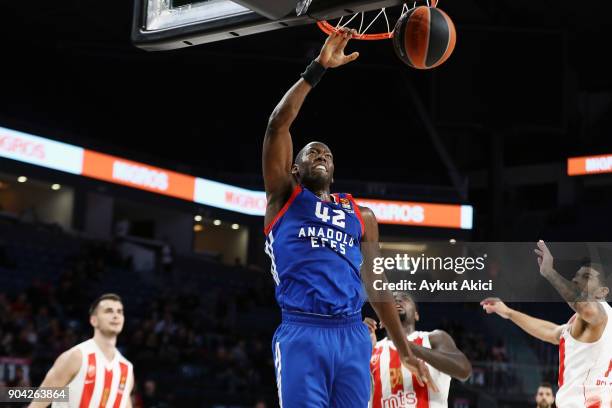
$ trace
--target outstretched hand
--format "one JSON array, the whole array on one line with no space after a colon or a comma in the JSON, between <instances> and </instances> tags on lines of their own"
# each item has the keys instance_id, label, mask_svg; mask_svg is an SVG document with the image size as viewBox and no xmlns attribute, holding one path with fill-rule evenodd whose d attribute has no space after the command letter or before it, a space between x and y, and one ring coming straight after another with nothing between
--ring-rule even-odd
<instances>
[{"instance_id":1,"label":"outstretched hand","mask_svg":"<svg viewBox=\"0 0 612 408\"><path fill-rule=\"evenodd\" d=\"M334 31L329 35L322 48L319 55L316 60L325 68L334 68L344 65L357 59L359 55L359 52L354 52L348 55L345 55L344 50L350 39L357 35L356 30L342 29Z\"/></svg>"},{"instance_id":2,"label":"outstretched hand","mask_svg":"<svg viewBox=\"0 0 612 408\"><path fill-rule=\"evenodd\" d=\"M440 392L432 377L428 367L423 360L418 358L412 354L409 356L400 356L402 364L405 367L413 374L420 386L428 386L432 392Z\"/></svg>"},{"instance_id":3,"label":"outstretched hand","mask_svg":"<svg viewBox=\"0 0 612 408\"><path fill-rule=\"evenodd\" d=\"M553 264L554 260L552 255L550 251L544 242L541 240L537 242L537 249L534 249L535 254L536 252L538 264L540 269L540 273L544 276L548 273L553 270Z\"/></svg>"},{"instance_id":4,"label":"outstretched hand","mask_svg":"<svg viewBox=\"0 0 612 408\"><path fill-rule=\"evenodd\" d=\"M403 366L407 368L415 377L421 386L426 385L434 392L440 392L432 377L428 367L423 360L416 357L412 352L407 355L401 355L400 358ZM366 317L363 322L367 325L373 347L376 345L376 336L375 332L379 324L373 319Z\"/></svg>"},{"instance_id":5,"label":"outstretched hand","mask_svg":"<svg viewBox=\"0 0 612 408\"><path fill-rule=\"evenodd\" d=\"M510 317L511 309L507 306L505 304L501 299L497 298L487 298L480 302L483 309L487 314L491 314L495 313L497 314L505 319L509 319Z\"/></svg>"}]
</instances>

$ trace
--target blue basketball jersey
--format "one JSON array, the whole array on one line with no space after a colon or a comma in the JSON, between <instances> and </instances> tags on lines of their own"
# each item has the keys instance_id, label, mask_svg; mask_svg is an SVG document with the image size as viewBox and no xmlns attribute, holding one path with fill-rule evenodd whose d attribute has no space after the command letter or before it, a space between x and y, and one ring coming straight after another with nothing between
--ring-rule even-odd
<instances>
[{"instance_id":1,"label":"blue basketball jersey","mask_svg":"<svg viewBox=\"0 0 612 408\"><path fill-rule=\"evenodd\" d=\"M318 314L322 315L347 316L360 312L365 299L365 294L360 277L362 258L360 246L364 227L358 207L350 194L333 194L334 202L325 202L303 186L297 185L290 198L266 230L266 253L271 257L271 270L276 286L276 299L282 310Z\"/></svg>"}]
</instances>

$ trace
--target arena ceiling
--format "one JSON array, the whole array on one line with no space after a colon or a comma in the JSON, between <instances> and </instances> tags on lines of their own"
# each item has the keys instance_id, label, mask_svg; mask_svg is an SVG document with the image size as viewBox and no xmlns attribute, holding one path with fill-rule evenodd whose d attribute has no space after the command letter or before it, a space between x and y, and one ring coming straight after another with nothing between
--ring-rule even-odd
<instances>
[{"instance_id":1,"label":"arena ceiling","mask_svg":"<svg viewBox=\"0 0 612 408\"><path fill-rule=\"evenodd\" d=\"M607 65L602 63L609 48L608 14L603 0L582 4L555 1L441 0L440 5L458 25L458 41L455 53L443 67L427 73L401 66L389 43L355 43L349 47L361 51L362 57L352 65L330 72L309 98L293 130L297 145L313 139L327 141L335 152L338 178L446 185L451 183L423 123L431 120L460 172L490 167L491 138L497 134L504 139L504 161L508 166L562 161L569 155L611 152L610 133L612 129L612 81ZM4 40L0 80L0 118L2 125L173 168L213 177L224 172L256 174L260 171L260 148L268 114L317 51L323 37L313 26L288 29L176 51L147 53L130 45L131 5L123 1L106 8L93 0L2 2L0 31ZM417 91L418 101L410 98L410 86ZM426 118L418 113L418 102L425 108Z\"/></svg>"}]
</instances>

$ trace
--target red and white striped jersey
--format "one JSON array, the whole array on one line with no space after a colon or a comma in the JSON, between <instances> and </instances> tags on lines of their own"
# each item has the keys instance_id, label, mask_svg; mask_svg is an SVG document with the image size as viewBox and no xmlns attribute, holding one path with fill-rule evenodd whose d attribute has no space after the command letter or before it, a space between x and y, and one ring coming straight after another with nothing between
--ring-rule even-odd
<instances>
[{"instance_id":1,"label":"red and white striped jersey","mask_svg":"<svg viewBox=\"0 0 612 408\"><path fill-rule=\"evenodd\" d=\"M133 383L133 365L115 348L115 355L112 361L108 360L92 338L76 346L82 352L82 362L78 373L68 385L69 389L69 402L53 403L52 408L125 408L130 397L129 392Z\"/></svg>"},{"instance_id":2,"label":"red and white striped jersey","mask_svg":"<svg viewBox=\"0 0 612 408\"><path fill-rule=\"evenodd\" d=\"M392 341L386 337L375 345L370 363L373 386L370 408L447 408L447 402L451 377L428 365L433 380L439 389L439 392L430 392L427 386L420 386L411 372L402 366L399 355ZM431 348L429 337L430 332L413 332L408 336L408 340L424 347Z\"/></svg>"},{"instance_id":3,"label":"red and white striped jersey","mask_svg":"<svg viewBox=\"0 0 612 408\"><path fill-rule=\"evenodd\" d=\"M608 316L607 324L601 337L598 341L591 343L585 343L574 339L570 333L571 325L575 319L576 315L564 326L560 339L559 348L559 388L556 398L557 408L612 408L612 308L607 302L601 302Z\"/></svg>"}]
</instances>

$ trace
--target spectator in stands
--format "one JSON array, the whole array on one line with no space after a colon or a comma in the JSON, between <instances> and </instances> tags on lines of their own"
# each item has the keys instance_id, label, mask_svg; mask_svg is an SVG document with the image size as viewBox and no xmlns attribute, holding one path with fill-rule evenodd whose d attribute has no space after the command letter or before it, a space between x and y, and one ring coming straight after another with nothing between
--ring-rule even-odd
<instances>
[{"instance_id":1,"label":"spectator in stands","mask_svg":"<svg viewBox=\"0 0 612 408\"><path fill-rule=\"evenodd\" d=\"M33 223L38 223L40 219L34 207L29 207L22 212L20 217L22 222Z\"/></svg>"},{"instance_id":2,"label":"spectator in stands","mask_svg":"<svg viewBox=\"0 0 612 408\"><path fill-rule=\"evenodd\" d=\"M11 305L10 310L14 317L20 322L21 322L29 316L31 312L31 306L28 300L26 293L20 293L15 301Z\"/></svg>"},{"instance_id":3,"label":"spectator in stands","mask_svg":"<svg viewBox=\"0 0 612 408\"><path fill-rule=\"evenodd\" d=\"M23 357L30 358L33 353L38 339L32 323L27 323L20 331L15 343L14 344L14 355L18 357Z\"/></svg>"},{"instance_id":4,"label":"spectator in stands","mask_svg":"<svg viewBox=\"0 0 612 408\"><path fill-rule=\"evenodd\" d=\"M536 404L536 408L551 408L554 406L555 398L553 389L551 383L544 382L539 385L535 398Z\"/></svg>"},{"instance_id":5,"label":"spectator in stands","mask_svg":"<svg viewBox=\"0 0 612 408\"><path fill-rule=\"evenodd\" d=\"M155 381L151 379L144 381L142 397L143 408L153 408L158 406L159 398L157 391L157 385Z\"/></svg>"},{"instance_id":6,"label":"spectator in stands","mask_svg":"<svg viewBox=\"0 0 612 408\"><path fill-rule=\"evenodd\" d=\"M162 284L166 285L174 283L174 257L175 250L173 246L170 242L167 236L161 237L163 242L159 254L159 261L157 269L161 269L162 273Z\"/></svg>"},{"instance_id":7,"label":"spectator in stands","mask_svg":"<svg viewBox=\"0 0 612 408\"><path fill-rule=\"evenodd\" d=\"M254 408L267 408L265 401L261 400L259 400L255 403Z\"/></svg>"},{"instance_id":8,"label":"spectator in stands","mask_svg":"<svg viewBox=\"0 0 612 408\"><path fill-rule=\"evenodd\" d=\"M507 355L506 348L504 344L504 342L501 338L496 341L496 342L495 346L491 349L492 356L495 361L507 361Z\"/></svg>"},{"instance_id":9,"label":"spectator in stands","mask_svg":"<svg viewBox=\"0 0 612 408\"><path fill-rule=\"evenodd\" d=\"M15 372L13 380L10 380L6 383L7 387L30 387L31 385L29 378L26 376L24 370L22 366L17 365L15 369Z\"/></svg>"},{"instance_id":10,"label":"spectator in stands","mask_svg":"<svg viewBox=\"0 0 612 408\"><path fill-rule=\"evenodd\" d=\"M0 237L0 267L13 268L14 266L10 261L9 256L8 258L6 247L6 243L4 239Z\"/></svg>"},{"instance_id":11,"label":"spectator in stands","mask_svg":"<svg viewBox=\"0 0 612 408\"><path fill-rule=\"evenodd\" d=\"M160 288L135 276L133 286L121 288L130 294L129 312L135 314L125 329L126 335L122 338L121 351L132 360L147 380L139 385L134 407L195 407L192 397L199 392L205 393L208 405L227 406L240 395L244 406L259 408L270 407L276 393L273 361L268 350L272 330L262 321L261 327L252 323L247 331L242 326L246 314L271 309L276 313L273 291L268 272L246 270L236 266L230 268L211 263L201 269L184 267L184 260L176 255L176 271L189 278L191 270L196 280L172 281ZM83 307L87 306L91 290L99 290L100 283L91 278L100 273L111 286L115 277L126 272L121 256L110 244L102 245L96 242L81 242L68 252L65 262L56 264L54 269L36 271L40 281L31 280L31 287L3 288L8 294L0 294L0 356L16 356L19 348L24 353L33 355L29 375L34 383L40 383L41 367L48 367L61 352L84 340L89 327L81 324ZM469 344L475 355L487 361L492 353L489 338L472 332L459 322L449 320L458 344ZM471 384L486 387L484 373ZM244 276L233 276L248 273L248 280L245 285ZM45 248L53 246L54 242L44 242ZM184 288L184 282L189 282L188 289ZM207 277L200 283L201 276Z\"/></svg>"}]
</instances>

